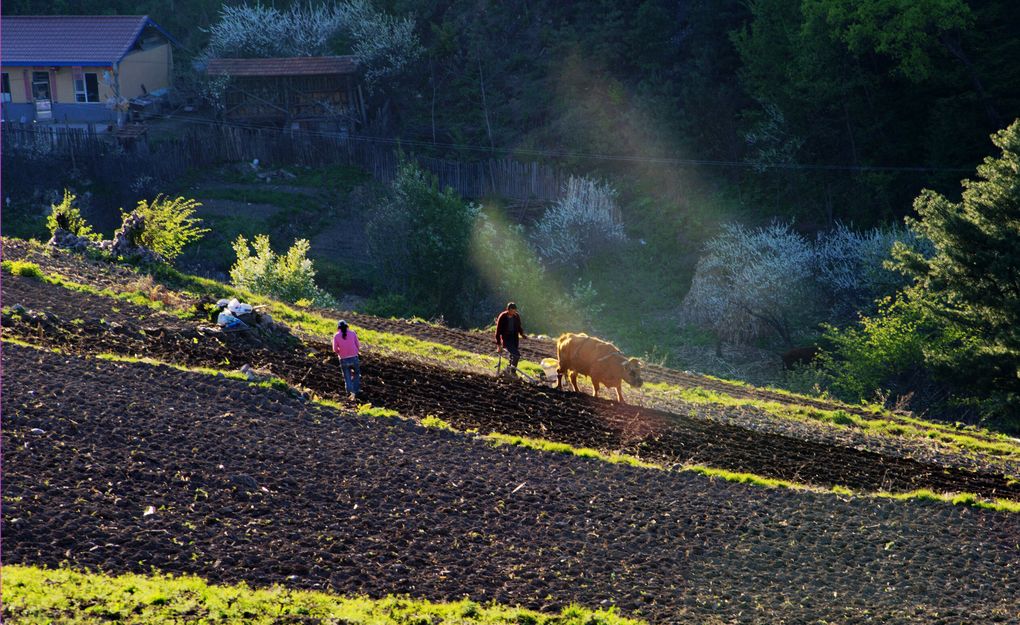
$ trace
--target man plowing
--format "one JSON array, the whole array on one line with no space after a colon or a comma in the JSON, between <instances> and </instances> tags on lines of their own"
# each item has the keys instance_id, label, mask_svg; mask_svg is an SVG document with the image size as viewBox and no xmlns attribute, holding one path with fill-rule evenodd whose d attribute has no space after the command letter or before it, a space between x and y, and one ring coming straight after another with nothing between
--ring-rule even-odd
<instances>
[{"instance_id":1,"label":"man plowing","mask_svg":"<svg viewBox=\"0 0 1020 625\"><path fill-rule=\"evenodd\" d=\"M528 338L524 333L519 313L515 302L509 302L504 310L497 318L496 322L495 339L497 346L497 352L501 353L504 348L509 354L509 365L508 370L511 374L516 375L517 367L520 358L519 343L519 338Z\"/></svg>"}]
</instances>

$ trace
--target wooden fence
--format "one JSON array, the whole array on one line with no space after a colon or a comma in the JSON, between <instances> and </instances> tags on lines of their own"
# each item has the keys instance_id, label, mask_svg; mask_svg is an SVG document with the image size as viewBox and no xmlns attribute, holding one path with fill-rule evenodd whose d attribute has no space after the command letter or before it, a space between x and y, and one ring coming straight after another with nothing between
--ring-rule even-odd
<instances>
[{"instance_id":1,"label":"wooden fence","mask_svg":"<svg viewBox=\"0 0 1020 625\"><path fill-rule=\"evenodd\" d=\"M69 128L10 123L4 123L0 132L5 158L14 155L49 161L56 167L61 162L103 180L132 180L145 175L164 181L175 180L190 170L206 168L224 163L258 160L263 167L283 167L298 165L313 167L342 164L360 167L380 181L389 182L395 178L401 158L412 161L437 177L441 188L451 187L464 198L498 197L514 201L553 202L558 197L568 174L555 167L535 162L523 162L508 157L474 161L449 160L417 154L389 141L368 138L218 125L198 125L169 140L138 140L126 145L91 128Z\"/></svg>"}]
</instances>

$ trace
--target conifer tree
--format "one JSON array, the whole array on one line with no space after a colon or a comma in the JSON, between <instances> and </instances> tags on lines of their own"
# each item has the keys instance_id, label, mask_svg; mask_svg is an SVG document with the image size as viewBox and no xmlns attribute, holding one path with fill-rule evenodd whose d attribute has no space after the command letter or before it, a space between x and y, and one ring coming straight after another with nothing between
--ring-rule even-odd
<instances>
[{"instance_id":1,"label":"conifer tree","mask_svg":"<svg viewBox=\"0 0 1020 625\"><path fill-rule=\"evenodd\" d=\"M1001 414L1017 414L1020 407L1020 124L1020 119L992 136L993 143L1003 152L999 157L987 157L977 169L978 180L964 180L961 202L955 202L936 192L925 190L916 200L914 206L920 218L909 222L911 227L932 241L937 253L929 259L900 245L894 253L901 268L913 277L927 304L939 317L968 329L979 338L979 347L962 362L955 363L954 372L961 381L967 380L995 404Z\"/></svg>"}]
</instances>

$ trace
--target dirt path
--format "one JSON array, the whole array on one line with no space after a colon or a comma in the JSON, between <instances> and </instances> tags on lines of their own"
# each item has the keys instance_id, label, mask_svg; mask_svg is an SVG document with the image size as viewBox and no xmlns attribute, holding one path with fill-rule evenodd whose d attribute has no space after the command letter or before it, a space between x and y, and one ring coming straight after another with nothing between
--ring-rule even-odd
<instances>
[{"instance_id":1,"label":"dirt path","mask_svg":"<svg viewBox=\"0 0 1020 625\"><path fill-rule=\"evenodd\" d=\"M454 371L425 363L369 353L364 359L364 400L417 418L435 414L459 428L543 438L583 446L634 454L661 463L696 463L823 486L842 485L856 489L906 491L924 487L946 492L972 492L984 496L1020 500L1020 486L1000 473L976 472L946 464L922 462L844 446L814 442L721 424L705 415L745 410L739 407L695 406L677 402L674 413L624 405L573 393L547 392L482 375ZM266 368L293 384L304 386L327 398L341 399L337 361L325 343L302 343L289 347L271 347L243 335L202 335L193 323L96 296L75 293L72 300L62 288L26 278L12 277L4 281L4 298L39 312L32 315L8 315L3 319L5 335L81 354L109 352L132 356L140 355L195 366L233 369L245 364Z\"/></svg>"},{"instance_id":2,"label":"dirt path","mask_svg":"<svg viewBox=\"0 0 1020 625\"><path fill-rule=\"evenodd\" d=\"M281 392L168 368L81 359L7 345L3 349L4 562L56 566L62 563L111 572L158 570L199 575L214 582L274 583L377 596L400 592L436 600L470 597L551 610L571 601L594 607L610 605L655 623L800 623L817 622L906 624L1016 623L1020 593L1020 526L1013 515L935 504L840 498L714 482L697 476L657 472L517 448L493 448L476 441L394 420L362 418L318 408Z\"/></svg>"}]
</instances>

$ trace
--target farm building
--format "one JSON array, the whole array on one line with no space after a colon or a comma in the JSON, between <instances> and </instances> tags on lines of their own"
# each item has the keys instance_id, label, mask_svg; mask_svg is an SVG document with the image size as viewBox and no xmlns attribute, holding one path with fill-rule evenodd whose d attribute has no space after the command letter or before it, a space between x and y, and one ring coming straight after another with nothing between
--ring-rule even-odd
<instances>
[{"instance_id":1,"label":"farm building","mask_svg":"<svg viewBox=\"0 0 1020 625\"><path fill-rule=\"evenodd\" d=\"M224 94L224 117L228 120L283 127L324 128L343 128L363 121L360 91L355 81L356 65L353 56L331 56L327 57L259 58L222 58L210 60L205 71L210 77L229 77Z\"/></svg>"},{"instance_id":2,"label":"farm building","mask_svg":"<svg viewBox=\"0 0 1020 625\"><path fill-rule=\"evenodd\" d=\"M119 95L122 107L126 99L144 105L151 94L169 88L173 64L172 47L177 41L147 16L6 16L1 21L0 71L2 75L2 106L4 120L92 122L113 121L117 113L106 103Z\"/></svg>"}]
</instances>

